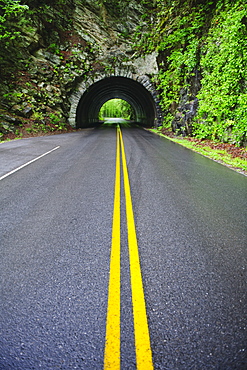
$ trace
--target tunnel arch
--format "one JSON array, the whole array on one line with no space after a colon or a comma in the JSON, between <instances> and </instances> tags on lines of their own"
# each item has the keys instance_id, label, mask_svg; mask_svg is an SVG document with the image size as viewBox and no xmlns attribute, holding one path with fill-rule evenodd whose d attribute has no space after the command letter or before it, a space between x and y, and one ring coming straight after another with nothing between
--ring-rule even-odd
<instances>
[{"instance_id":1,"label":"tunnel arch","mask_svg":"<svg viewBox=\"0 0 247 370\"><path fill-rule=\"evenodd\" d=\"M98 114L101 107L108 100L116 98L122 99L128 102L133 108L135 112L135 121L140 125L146 127L151 127L158 124L159 118L159 106L156 97L157 95L152 86L148 78L138 81L128 77L116 76L112 76L108 77L105 77L91 84L81 95L77 104L75 117L76 127L79 128L91 127L99 124Z\"/></svg>"}]
</instances>

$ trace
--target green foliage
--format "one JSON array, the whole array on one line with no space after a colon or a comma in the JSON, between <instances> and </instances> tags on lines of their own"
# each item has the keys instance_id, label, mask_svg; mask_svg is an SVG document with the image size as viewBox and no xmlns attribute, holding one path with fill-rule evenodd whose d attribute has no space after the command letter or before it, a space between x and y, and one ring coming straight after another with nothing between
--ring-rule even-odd
<instances>
[{"instance_id":1,"label":"green foliage","mask_svg":"<svg viewBox=\"0 0 247 370\"><path fill-rule=\"evenodd\" d=\"M214 138L227 141L227 137L234 143L240 144L244 137L247 137L247 87L246 83L247 79L247 38L246 25L247 9L241 1L237 1L234 5L221 12L213 19L213 25L203 46L202 51L201 63L202 71L202 87L198 96L200 100L200 106L198 114L199 122L195 124L194 134L201 138Z\"/></svg>"},{"instance_id":2,"label":"green foliage","mask_svg":"<svg viewBox=\"0 0 247 370\"><path fill-rule=\"evenodd\" d=\"M59 38L62 32L66 32L72 28L72 15L74 8L74 0L22 0L28 5L29 9L28 14L30 23L37 25L38 24L42 26L41 31L43 40L48 48L50 44L51 49L55 49L55 53L58 54L58 48ZM49 43L52 41L52 44Z\"/></svg>"},{"instance_id":3,"label":"green foliage","mask_svg":"<svg viewBox=\"0 0 247 370\"><path fill-rule=\"evenodd\" d=\"M0 3L0 45L5 48L7 46L14 40L20 36L20 31L15 28L15 22L19 23L19 18L23 15L24 11L28 9L28 6L20 4L20 0L1 0Z\"/></svg>"},{"instance_id":4,"label":"green foliage","mask_svg":"<svg viewBox=\"0 0 247 370\"><path fill-rule=\"evenodd\" d=\"M54 112L49 114L49 125L48 123L49 130L53 131L54 130L62 131L67 130L67 126L66 123L63 118L61 113L59 112Z\"/></svg>"},{"instance_id":5,"label":"green foliage","mask_svg":"<svg viewBox=\"0 0 247 370\"><path fill-rule=\"evenodd\" d=\"M55 54L61 56L60 48L58 44L56 43L51 43L48 47L49 52L52 52L50 53ZM62 60L62 57L61 58Z\"/></svg>"},{"instance_id":6,"label":"green foliage","mask_svg":"<svg viewBox=\"0 0 247 370\"><path fill-rule=\"evenodd\" d=\"M56 131L65 131L67 130L67 126L60 112L53 112L46 116L39 112L34 112L31 119L28 127L24 127L24 131L29 134L38 134L40 133L45 134Z\"/></svg>"},{"instance_id":7,"label":"green foliage","mask_svg":"<svg viewBox=\"0 0 247 370\"><path fill-rule=\"evenodd\" d=\"M9 79L12 75L17 69L24 69L28 62L26 58L26 50L25 45L21 46L22 44L23 29L25 28L25 32L29 32L31 30L30 23L27 17L28 10L28 6L23 4L18 0L0 0L0 69L0 73L2 82L5 78L9 83Z\"/></svg>"},{"instance_id":8,"label":"green foliage","mask_svg":"<svg viewBox=\"0 0 247 370\"><path fill-rule=\"evenodd\" d=\"M161 90L162 106L164 110L169 111L171 104L179 101L180 93L181 88L188 89L190 84L191 77L199 67L200 57L200 46L201 36L207 17L208 12L207 5L200 5L191 8L186 0L180 14L176 15L177 9L175 6L166 7L160 2L157 27L156 28L154 38L156 45L156 50L164 55L162 62L160 64L159 81L158 86Z\"/></svg>"},{"instance_id":9,"label":"green foliage","mask_svg":"<svg viewBox=\"0 0 247 370\"><path fill-rule=\"evenodd\" d=\"M192 0L157 0L157 15L155 25L151 31L141 38L141 28L136 34L139 41L135 43L138 51L148 52L157 50L159 54L159 72L157 84L160 91L161 105L167 116L165 124L172 121L171 115L175 111L173 107L180 103L182 94L189 98L196 93L199 100L199 112L193 123L193 134L201 139L210 138L225 141L230 141L238 145L242 143L247 137L247 39L247 9L245 0L237 0L233 3L229 0L196 1ZM196 90L192 85L197 83Z\"/></svg>"},{"instance_id":10,"label":"green foliage","mask_svg":"<svg viewBox=\"0 0 247 370\"><path fill-rule=\"evenodd\" d=\"M118 118L129 119L133 119L134 115L134 111L130 104L124 100L120 99L111 99L104 103L100 110L99 115L99 119L103 120L106 118Z\"/></svg>"}]
</instances>

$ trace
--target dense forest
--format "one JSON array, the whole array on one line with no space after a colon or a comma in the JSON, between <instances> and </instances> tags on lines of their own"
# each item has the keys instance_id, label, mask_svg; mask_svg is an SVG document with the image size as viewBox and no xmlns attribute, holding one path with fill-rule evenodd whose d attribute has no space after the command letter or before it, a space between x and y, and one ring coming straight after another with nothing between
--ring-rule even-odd
<instances>
[{"instance_id":1,"label":"dense forest","mask_svg":"<svg viewBox=\"0 0 247 370\"><path fill-rule=\"evenodd\" d=\"M119 26L114 42L116 46L125 41L140 57L156 51L159 71L152 79L158 90L163 113L163 126L172 127L176 134L189 135L202 139L208 138L245 146L247 139L247 9L245 0L223 0L199 1L190 0L122 1L110 0L84 1L78 2L92 13L101 24L105 33L118 22ZM98 38L100 46L92 38L89 31L82 37L75 29L75 9L79 6L77 0L42 0L38 1L24 0L0 0L0 60L1 72L0 92L2 96L0 106L1 111L0 130L2 138L10 130L18 131L11 122L11 118L23 124L32 119L37 131L41 128L44 132L68 127L66 120L66 113L69 103L65 97L73 88L75 81L88 75L94 68L98 68L99 51L107 37ZM52 88L43 91L37 71L32 73L34 58L41 49L46 51L53 60L52 71L45 71L47 79L53 80ZM131 27L129 19L134 13L140 22ZM52 106L48 106L52 94L57 96ZM105 61L104 68L110 68L110 62Z\"/></svg>"}]
</instances>

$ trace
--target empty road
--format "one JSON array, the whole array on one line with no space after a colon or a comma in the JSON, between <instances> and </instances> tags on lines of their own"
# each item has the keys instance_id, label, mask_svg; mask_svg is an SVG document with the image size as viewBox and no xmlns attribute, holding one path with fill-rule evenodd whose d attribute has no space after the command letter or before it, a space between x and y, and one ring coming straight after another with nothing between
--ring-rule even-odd
<instances>
[{"instance_id":1,"label":"empty road","mask_svg":"<svg viewBox=\"0 0 247 370\"><path fill-rule=\"evenodd\" d=\"M120 132L114 127L104 127L67 134L26 139L0 144L0 275L1 279L0 308L0 370L53 369L126 369L130 370L167 369L247 369L247 361L247 178L215 162L140 128L122 128Z\"/></svg>"}]
</instances>

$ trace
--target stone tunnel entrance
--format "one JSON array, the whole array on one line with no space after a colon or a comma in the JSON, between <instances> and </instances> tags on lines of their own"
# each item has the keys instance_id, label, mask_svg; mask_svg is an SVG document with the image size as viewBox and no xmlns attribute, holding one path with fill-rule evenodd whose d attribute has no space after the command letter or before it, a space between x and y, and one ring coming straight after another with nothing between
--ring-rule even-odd
<instances>
[{"instance_id":1,"label":"stone tunnel entrance","mask_svg":"<svg viewBox=\"0 0 247 370\"><path fill-rule=\"evenodd\" d=\"M135 122L142 126L149 127L156 125L159 118L159 114L157 104L155 100L155 95L146 88L144 84L130 78L117 76L113 76L109 77L106 77L92 84L81 96L76 109L76 128L83 128L95 126L100 123L99 120L99 112L102 105L107 101L111 99L117 98L125 100L132 106L135 113Z\"/></svg>"}]
</instances>

